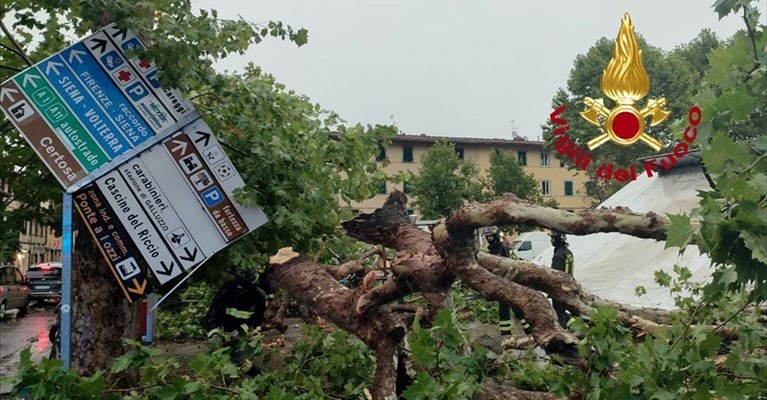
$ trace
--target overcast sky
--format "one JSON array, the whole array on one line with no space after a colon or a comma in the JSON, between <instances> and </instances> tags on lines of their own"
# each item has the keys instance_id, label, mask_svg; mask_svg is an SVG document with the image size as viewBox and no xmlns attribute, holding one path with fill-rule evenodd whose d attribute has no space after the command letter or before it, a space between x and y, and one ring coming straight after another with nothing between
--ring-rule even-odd
<instances>
[{"instance_id":1,"label":"overcast sky","mask_svg":"<svg viewBox=\"0 0 767 400\"><path fill-rule=\"evenodd\" d=\"M272 39L255 46L243 57L230 57L219 63L219 69L239 70L251 60L288 87L337 112L350 123L376 124L394 122L404 133L452 136L510 138L512 119L518 133L533 140L540 136L540 127L551 110L550 102L557 89L564 86L576 55L585 53L600 37L615 38L623 12L629 12L636 29L651 44L669 50L694 38L703 27L711 28L721 37L726 38L745 26L741 18L730 16L720 21L711 7L713 0L603 0L496 1L400 0L379 1L351 0L269 0L251 1L229 0L193 0L196 8L216 8L223 19L241 17L254 22L277 20L309 30L309 43L302 47Z\"/></svg>"}]
</instances>

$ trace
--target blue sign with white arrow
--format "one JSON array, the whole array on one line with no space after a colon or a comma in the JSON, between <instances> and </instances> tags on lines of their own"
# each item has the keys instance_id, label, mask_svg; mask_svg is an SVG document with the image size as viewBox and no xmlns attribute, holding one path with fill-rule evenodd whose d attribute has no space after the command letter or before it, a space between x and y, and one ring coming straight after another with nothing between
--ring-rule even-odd
<instances>
[{"instance_id":1,"label":"blue sign with white arrow","mask_svg":"<svg viewBox=\"0 0 767 400\"><path fill-rule=\"evenodd\" d=\"M77 79L86 87L88 93L97 101L124 136L125 136L134 148L154 136L154 132L133 106L118 89L81 42L60 53L63 61L77 75Z\"/></svg>"},{"instance_id":2,"label":"blue sign with white arrow","mask_svg":"<svg viewBox=\"0 0 767 400\"><path fill-rule=\"evenodd\" d=\"M120 132L113 122L93 99L87 90L63 61L59 54L43 62L41 69L53 88L65 101L74 114L94 138L110 159L115 158L131 149L130 145Z\"/></svg>"}]
</instances>

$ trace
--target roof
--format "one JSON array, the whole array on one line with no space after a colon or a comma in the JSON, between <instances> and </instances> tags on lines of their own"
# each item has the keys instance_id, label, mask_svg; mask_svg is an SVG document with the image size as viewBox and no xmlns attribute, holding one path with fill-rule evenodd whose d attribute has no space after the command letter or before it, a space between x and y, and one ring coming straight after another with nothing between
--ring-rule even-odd
<instances>
[{"instance_id":1,"label":"roof","mask_svg":"<svg viewBox=\"0 0 767 400\"><path fill-rule=\"evenodd\" d=\"M535 141L527 140L523 138L515 139L485 138L452 137L440 136L432 136L424 134L417 135L403 134L399 134L392 138L392 143L418 143L433 144L440 140L444 140L457 145L460 144L486 145L502 147L512 147L525 146L542 147L547 142L541 141Z\"/></svg>"}]
</instances>

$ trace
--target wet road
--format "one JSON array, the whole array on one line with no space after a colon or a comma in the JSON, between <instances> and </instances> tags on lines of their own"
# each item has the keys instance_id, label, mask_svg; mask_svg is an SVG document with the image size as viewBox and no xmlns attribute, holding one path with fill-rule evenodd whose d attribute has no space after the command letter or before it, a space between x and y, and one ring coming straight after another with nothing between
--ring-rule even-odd
<instances>
[{"instance_id":1,"label":"wet road","mask_svg":"<svg viewBox=\"0 0 767 400\"><path fill-rule=\"evenodd\" d=\"M48 333L50 322L54 316L53 312L54 307L50 305L43 307L31 306L27 315L23 317L13 317L10 312L8 316L0 322L0 364L8 356L17 352L30 345L34 351L49 351Z\"/></svg>"},{"instance_id":2,"label":"wet road","mask_svg":"<svg viewBox=\"0 0 767 400\"><path fill-rule=\"evenodd\" d=\"M16 373L20 359L20 351L27 347L31 348L31 356L33 361L39 361L44 356L48 356L50 351L50 344L48 338L49 325L54 316L55 305L48 305L44 306L30 306L28 315L20 318L10 311L4 320L0 321L0 377L12 376ZM10 386L0 386L0 398L10 392Z\"/></svg>"}]
</instances>

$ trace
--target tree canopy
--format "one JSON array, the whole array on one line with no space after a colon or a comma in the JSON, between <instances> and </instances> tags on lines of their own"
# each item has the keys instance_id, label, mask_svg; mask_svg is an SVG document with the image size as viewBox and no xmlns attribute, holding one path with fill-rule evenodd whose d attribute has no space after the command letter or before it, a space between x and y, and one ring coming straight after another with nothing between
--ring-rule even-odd
<instances>
[{"instance_id":1,"label":"tree canopy","mask_svg":"<svg viewBox=\"0 0 767 400\"><path fill-rule=\"evenodd\" d=\"M482 198L484 185L478 169L473 161L465 159L460 159L455 149L455 145L446 141L440 141L431 147L422 157L420 170L412 179L412 193L416 200L414 204L418 207L421 214L425 219L435 219L444 217L467 201L478 200Z\"/></svg>"}]
</instances>

